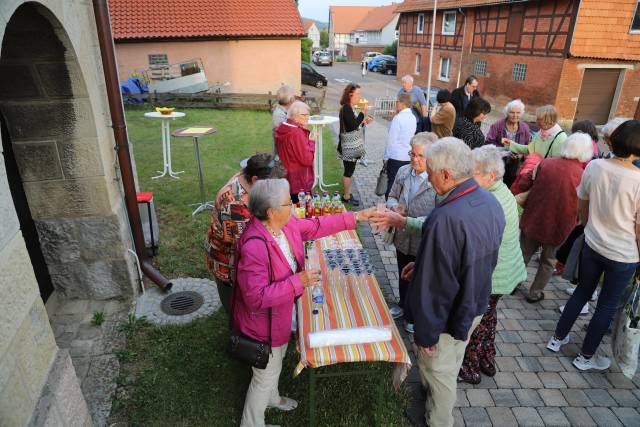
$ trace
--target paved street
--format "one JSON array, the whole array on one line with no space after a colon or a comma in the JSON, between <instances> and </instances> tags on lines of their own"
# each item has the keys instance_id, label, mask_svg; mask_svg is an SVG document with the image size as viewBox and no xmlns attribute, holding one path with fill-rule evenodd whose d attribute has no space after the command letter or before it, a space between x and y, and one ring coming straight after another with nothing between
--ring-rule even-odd
<instances>
[{"instance_id":1,"label":"paved street","mask_svg":"<svg viewBox=\"0 0 640 427\"><path fill-rule=\"evenodd\" d=\"M536 426L640 426L640 375L631 381L622 375L616 365L604 373L578 371L571 363L578 352L585 333L584 329L591 315L581 316L572 330L572 343L563 347L561 354L555 354L545 348L559 317L558 307L564 304L569 296L564 292L569 283L555 276L547 287L545 300L535 304L528 304L521 293L503 297L498 304L498 331L496 337L497 355L496 359L498 372L494 378L484 377L480 385L459 384L457 407L454 412L457 426L507 425ZM381 161L386 141L387 121L377 119L367 129L366 136L368 167L358 166L354 175L358 194L366 208L384 200L374 194L375 182L381 167ZM369 251L378 270L377 278L389 303L393 303L398 296L397 280L398 276L394 248L383 244L380 237L373 235L369 226L364 224L359 231L363 244ZM367 74L373 82L363 91L369 99L374 97L367 91L380 93L400 85L388 76ZM408 380L414 405L424 405L418 372L414 365ZM332 67L319 68L328 76L355 76L349 65L337 64ZM606 336L600 348L601 353L611 356L610 337ZM326 113L335 112L337 103L326 102ZM537 266L535 259L528 268L530 282ZM337 84L331 81L328 92L335 96ZM411 336L404 336L408 349L412 349ZM596 309L594 303L590 303L590 314ZM403 324L398 323L404 334Z\"/></svg>"}]
</instances>

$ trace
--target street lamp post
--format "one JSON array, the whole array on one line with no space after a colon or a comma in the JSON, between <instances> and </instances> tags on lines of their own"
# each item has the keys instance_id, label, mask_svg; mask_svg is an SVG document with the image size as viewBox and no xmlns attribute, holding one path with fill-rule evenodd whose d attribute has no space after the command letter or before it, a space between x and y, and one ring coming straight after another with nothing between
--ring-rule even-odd
<instances>
[{"instance_id":1,"label":"street lamp post","mask_svg":"<svg viewBox=\"0 0 640 427\"><path fill-rule=\"evenodd\" d=\"M429 109L429 102L431 90L431 86L433 59L433 54L435 38L436 12L437 14L437 0L434 0L433 13L432 21L431 26L431 33L430 54L428 72L427 95L427 105Z\"/></svg>"}]
</instances>

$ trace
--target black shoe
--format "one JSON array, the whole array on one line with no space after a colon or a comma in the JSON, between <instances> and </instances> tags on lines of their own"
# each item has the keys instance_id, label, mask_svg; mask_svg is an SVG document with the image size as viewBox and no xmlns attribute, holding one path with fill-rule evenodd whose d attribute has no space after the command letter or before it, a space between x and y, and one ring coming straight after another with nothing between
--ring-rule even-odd
<instances>
[{"instance_id":1,"label":"black shoe","mask_svg":"<svg viewBox=\"0 0 640 427\"><path fill-rule=\"evenodd\" d=\"M542 292L536 297L532 297L528 295L525 298L528 303L536 303L544 299L544 292Z\"/></svg>"},{"instance_id":2,"label":"black shoe","mask_svg":"<svg viewBox=\"0 0 640 427\"><path fill-rule=\"evenodd\" d=\"M352 196L348 199L344 199L346 198L342 197L342 202L345 203L349 204L353 206L358 206L360 205L360 201L356 199Z\"/></svg>"},{"instance_id":3,"label":"black shoe","mask_svg":"<svg viewBox=\"0 0 640 427\"><path fill-rule=\"evenodd\" d=\"M410 421L413 426L420 427L426 427L428 426L425 421L425 409L424 402L422 402L417 405L411 405L405 410L405 414Z\"/></svg>"}]
</instances>

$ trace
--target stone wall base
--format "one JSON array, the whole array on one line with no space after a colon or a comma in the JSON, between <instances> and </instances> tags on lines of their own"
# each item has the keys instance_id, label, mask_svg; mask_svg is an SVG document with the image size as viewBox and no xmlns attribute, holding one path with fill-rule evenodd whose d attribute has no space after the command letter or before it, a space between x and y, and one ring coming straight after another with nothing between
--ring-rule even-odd
<instances>
[{"instance_id":1,"label":"stone wall base","mask_svg":"<svg viewBox=\"0 0 640 427\"><path fill-rule=\"evenodd\" d=\"M55 360L49 372L48 377L29 424L30 427L49 426L72 427L92 427L92 420L85 400L81 390L71 358L68 351L62 349L57 352Z\"/></svg>"}]
</instances>

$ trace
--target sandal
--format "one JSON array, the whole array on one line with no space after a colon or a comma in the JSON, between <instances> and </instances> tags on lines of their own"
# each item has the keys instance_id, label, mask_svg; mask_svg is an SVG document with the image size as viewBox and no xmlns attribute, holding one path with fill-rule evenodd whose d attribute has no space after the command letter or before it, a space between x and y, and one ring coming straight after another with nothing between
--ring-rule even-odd
<instances>
[{"instance_id":1,"label":"sandal","mask_svg":"<svg viewBox=\"0 0 640 427\"><path fill-rule=\"evenodd\" d=\"M481 372L490 377L494 377L496 373L496 369L495 364L490 362L481 360L480 363L480 368Z\"/></svg>"}]
</instances>

